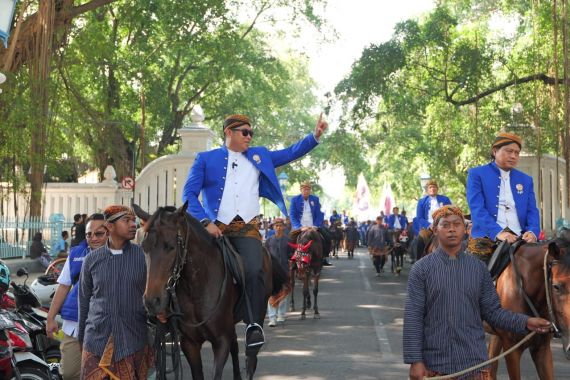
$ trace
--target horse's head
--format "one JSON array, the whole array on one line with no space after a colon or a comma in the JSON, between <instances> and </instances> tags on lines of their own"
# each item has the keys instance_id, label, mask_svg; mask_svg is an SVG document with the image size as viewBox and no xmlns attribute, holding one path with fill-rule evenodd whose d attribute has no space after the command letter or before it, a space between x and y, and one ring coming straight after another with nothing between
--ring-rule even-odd
<instances>
[{"instance_id":1,"label":"horse's head","mask_svg":"<svg viewBox=\"0 0 570 380\"><path fill-rule=\"evenodd\" d=\"M550 243L549 250L555 260L551 264L551 283L553 310L556 323L562 337L563 347L566 358L570 361L570 254L568 254L568 245L570 241L566 241L566 245L561 247L566 250L561 252L555 243Z\"/></svg>"},{"instance_id":2,"label":"horse's head","mask_svg":"<svg viewBox=\"0 0 570 380\"><path fill-rule=\"evenodd\" d=\"M320 234L316 228L306 228L308 229L293 231L291 237L296 240L296 243L288 243L295 251L291 258L291 260L296 262L299 276L303 276L306 271L308 270L311 265L322 265L322 242Z\"/></svg>"},{"instance_id":3,"label":"horse's head","mask_svg":"<svg viewBox=\"0 0 570 380\"><path fill-rule=\"evenodd\" d=\"M175 271L183 268L174 268L185 256L185 252L181 252L185 237L181 233L187 234L183 227L185 223L187 202L181 208L177 209L173 207L160 207L152 216L145 212L137 205L133 205L136 215L146 222L144 227L146 235L141 245L145 253L147 268L147 278L144 296L146 308L151 315L155 315L165 311L168 299L167 290L167 285L173 285L172 282L178 280L172 276L176 275Z\"/></svg>"}]
</instances>

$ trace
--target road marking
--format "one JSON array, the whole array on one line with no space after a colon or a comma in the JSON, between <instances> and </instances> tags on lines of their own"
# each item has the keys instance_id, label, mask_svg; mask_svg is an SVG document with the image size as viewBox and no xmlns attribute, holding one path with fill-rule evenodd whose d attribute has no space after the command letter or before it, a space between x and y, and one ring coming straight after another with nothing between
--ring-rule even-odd
<instances>
[{"instance_id":1,"label":"road marking","mask_svg":"<svg viewBox=\"0 0 570 380\"><path fill-rule=\"evenodd\" d=\"M392 352L390 343L384 325L381 321L380 316L380 308L369 308L374 324L375 330L379 344L380 350L381 353L386 360L394 360L395 358ZM364 255L359 252L356 252L360 262L359 268L361 273L361 277L363 280L364 289L367 291L373 291L368 277L370 275L369 266L366 266L365 260L370 260L367 254Z\"/></svg>"}]
</instances>

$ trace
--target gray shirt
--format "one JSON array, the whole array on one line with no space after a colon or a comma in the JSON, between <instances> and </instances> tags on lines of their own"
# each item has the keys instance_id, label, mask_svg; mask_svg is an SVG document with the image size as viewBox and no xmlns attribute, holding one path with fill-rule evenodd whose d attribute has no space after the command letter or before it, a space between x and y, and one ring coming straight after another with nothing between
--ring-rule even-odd
<instances>
[{"instance_id":1,"label":"gray shirt","mask_svg":"<svg viewBox=\"0 0 570 380\"><path fill-rule=\"evenodd\" d=\"M446 374L453 373L486 361L488 357L482 320L486 321L492 326L518 333L526 333L528 316L502 309L494 286L489 273L482 261L464 252L460 252L456 259L451 258L439 247L435 252L423 258L413 265L408 278L408 295L405 302L403 339L404 362L410 364L422 361L428 369Z\"/></svg>"},{"instance_id":2,"label":"gray shirt","mask_svg":"<svg viewBox=\"0 0 570 380\"><path fill-rule=\"evenodd\" d=\"M377 224L373 224L368 230L367 235L367 242L369 247L374 248L384 248L389 242L386 228Z\"/></svg>"},{"instance_id":3,"label":"gray shirt","mask_svg":"<svg viewBox=\"0 0 570 380\"><path fill-rule=\"evenodd\" d=\"M85 258L80 276L79 305L79 327L78 340L83 343L84 349L98 356L102 355L109 338L112 334L114 341L113 361L115 362L133 354L145 347L148 342L147 314L143 302L143 296L146 284L146 266L144 252L138 245L127 242L123 248L123 254L113 255L107 244L94 251Z\"/></svg>"}]
</instances>

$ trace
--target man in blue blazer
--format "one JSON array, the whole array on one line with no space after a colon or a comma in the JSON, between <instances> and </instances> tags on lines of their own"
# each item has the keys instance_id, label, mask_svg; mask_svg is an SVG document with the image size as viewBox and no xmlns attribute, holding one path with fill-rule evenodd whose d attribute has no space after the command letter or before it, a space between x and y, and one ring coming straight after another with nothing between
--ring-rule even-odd
<instances>
[{"instance_id":1,"label":"man in blue blazer","mask_svg":"<svg viewBox=\"0 0 570 380\"><path fill-rule=\"evenodd\" d=\"M328 258L330 251L330 234L327 229L321 228L324 220L324 214L321 210L321 206L319 198L311 193L312 186L309 180L301 183L300 187L301 193L291 199L290 206L290 211L291 225L293 230L299 229L303 227L317 227L323 237L323 265L329 266L332 265L328 262Z\"/></svg>"},{"instance_id":2,"label":"man in blue blazer","mask_svg":"<svg viewBox=\"0 0 570 380\"><path fill-rule=\"evenodd\" d=\"M390 215L386 218L386 222L388 225L388 229L394 230L395 229L402 230L406 229L408 223L407 218L399 213L399 208L395 206L392 210L392 214Z\"/></svg>"},{"instance_id":3,"label":"man in blue blazer","mask_svg":"<svg viewBox=\"0 0 570 380\"><path fill-rule=\"evenodd\" d=\"M537 208L532 177L516 169L519 159L522 143L521 137L513 134L502 132L496 138L492 146L492 155L493 161L486 165L473 168L468 171L467 184L467 199L471 213L472 222L471 239L487 237L492 240L507 241L512 244L520 235L526 242L535 242L540 231L540 225L539 212Z\"/></svg>"},{"instance_id":4,"label":"man in blue blazer","mask_svg":"<svg viewBox=\"0 0 570 380\"><path fill-rule=\"evenodd\" d=\"M417 205L416 216L419 229L428 229L431 225L433 221L432 216L433 213L442 206L451 204L452 202L447 196L438 194L439 187L435 180L429 180L426 185L427 195L419 200Z\"/></svg>"},{"instance_id":5,"label":"man in blue blazer","mask_svg":"<svg viewBox=\"0 0 570 380\"><path fill-rule=\"evenodd\" d=\"M258 351L264 342L263 324L266 308L264 276L262 266L263 258L261 236L259 232L260 197L265 197L277 205L285 216L287 211L274 168L284 165L301 157L317 146L320 138L328 126L320 114L315 131L296 143L284 149L271 151L264 147L249 147L254 134L249 117L242 115L230 115L225 120L223 126L225 145L220 148L198 154L190 171L183 192L182 199L189 202L188 212L202 223L208 232L215 237L219 237L223 234L228 237L242 258L245 270L245 289L251 305L252 317L245 313L246 331L246 352Z\"/></svg>"}]
</instances>

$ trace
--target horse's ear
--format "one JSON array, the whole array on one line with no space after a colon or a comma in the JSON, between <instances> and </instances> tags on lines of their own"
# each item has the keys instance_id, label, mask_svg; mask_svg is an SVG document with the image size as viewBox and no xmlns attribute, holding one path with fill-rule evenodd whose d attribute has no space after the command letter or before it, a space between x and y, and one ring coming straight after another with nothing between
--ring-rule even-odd
<instances>
[{"instance_id":1,"label":"horse's ear","mask_svg":"<svg viewBox=\"0 0 570 380\"><path fill-rule=\"evenodd\" d=\"M560 257L560 249L556 243L554 242L550 242L548 245L547 249L550 255L556 260L558 260Z\"/></svg>"},{"instance_id":2,"label":"horse's ear","mask_svg":"<svg viewBox=\"0 0 570 380\"><path fill-rule=\"evenodd\" d=\"M146 222L147 221L150 219L151 215L144 211L141 207L136 204L135 205L133 202L132 207L136 215L142 220Z\"/></svg>"},{"instance_id":3,"label":"horse's ear","mask_svg":"<svg viewBox=\"0 0 570 380\"><path fill-rule=\"evenodd\" d=\"M187 210L188 206L188 200L185 201L185 202L176 212L180 214L185 214Z\"/></svg>"}]
</instances>

